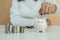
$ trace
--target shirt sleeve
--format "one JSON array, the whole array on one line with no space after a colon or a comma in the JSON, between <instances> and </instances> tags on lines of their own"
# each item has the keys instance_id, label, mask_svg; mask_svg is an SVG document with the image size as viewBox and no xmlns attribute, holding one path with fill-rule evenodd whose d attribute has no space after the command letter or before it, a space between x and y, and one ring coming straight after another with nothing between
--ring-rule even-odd
<instances>
[{"instance_id":1,"label":"shirt sleeve","mask_svg":"<svg viewBox=\"0 0 60 40\"><path fill-rule=\"evenodd\" d=\"M48 2L56 5L57 7L57 9L55 13L58 13L59 11L59 5L57 0L45 0L45 2Z\"/></svg>"},{"instance_id":2,"label":"shirt sleeve","mask_svg":"<svg viewBox=\"0 0 60 40\"><path fill-rule=\"evenodd\" d=\"M12 0L12 4L10 10L10 22L14 25L18 25L20 23L21 17L21 12L19 10L20 6L19 8L19 2L16 1L18 0Z\"/></svg>"},{"instance_id":3,"label":"shirt sleeve","mask_svg":"<svg viewBox=\"0 0 60 40\"><path fill-rule=\"evenodd\" d=\"M12 4L10 10L10 17L15 16L21 16L21 14L19 10L19 5L18 7L19 3L16 1L18 0L12 0Z\"/></svg>"}]
</instances>

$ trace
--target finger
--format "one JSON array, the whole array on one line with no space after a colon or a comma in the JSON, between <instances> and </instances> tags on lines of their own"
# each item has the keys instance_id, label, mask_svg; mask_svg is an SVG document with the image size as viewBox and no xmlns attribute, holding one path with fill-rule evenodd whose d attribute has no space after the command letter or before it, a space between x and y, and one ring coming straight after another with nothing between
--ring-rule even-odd
<instances>
[{"instance_id":1,"label":"finger","mask_svg":"<svg viewBox=\"0 0 60 40\"><path fill-rule=\"evenodd\" d=\"M50 3L48 10L48 14L52 13L51 12L51 5Z\"/></svg>"},{"instance_id":2,"label":"finger","mask_svg":"<svg viewBox=\"0 0 60 40\"><path fill-rule=\"evenodd\" d=\"M47 14L48 13L49 5L50 4L46 4L45 7L45 13Z\"/></svg>"},{"instance_id":3,"label":"finger","mask_svg":"<svg viewBox=\"0 0 60 40\"><path fill-rule=\"evenodd\" d=\"M38 13L41 15L44 15L44 10L41 8Z\"/></svg>"},{"instance_id":4,"label":"finger","mask_svg":"<svg viewBox=\"0 0 60 40\"><path fill-rule=\"evenodd\" d=\"M44 14L48 14L48 11L50 3L46 2L42 4L42 9L44 10Z\"/></svg>"},{"instance_id":5,"label":"finger","mask_svg":"<svg viewBox=\"0 0 60 40\"><path fill-rule=\"evenodd\" d=\"M56 5L52 5L51 9L53 10L50 12L55 13L57 8Z\"/></svg>"},{"instance_id":6,"label":"finger","mask_svg":"<svg viewBox=\"0 0 60 40\"><path fill-rule=\"evenodd\" d=\"M41 7L44 11L45 9L45 7L46 3L44 3L46 2L42 3Z\"/></svg>"}]
</instances>

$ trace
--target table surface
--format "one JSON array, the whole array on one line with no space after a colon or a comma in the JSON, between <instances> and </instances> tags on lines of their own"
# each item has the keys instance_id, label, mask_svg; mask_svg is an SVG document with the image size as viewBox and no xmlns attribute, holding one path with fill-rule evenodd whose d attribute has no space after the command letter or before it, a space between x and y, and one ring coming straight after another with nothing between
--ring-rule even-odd
<instances>
[{"instance_id":1,"label":"table surface","mask_svg":"<svg viewBox=\"0 0 60 40\"><path fill-rule=\"evenodd\" d=\"M0 26L0 40L60 40L60 26L49 26L46 31L45 33L36 32L35 29L29 29L25 28L25 32L24 33L20 33L12 34L13 33L9 34L5 34L4 31L5 30L4 26Z\"/></svg>"}]
</instances>

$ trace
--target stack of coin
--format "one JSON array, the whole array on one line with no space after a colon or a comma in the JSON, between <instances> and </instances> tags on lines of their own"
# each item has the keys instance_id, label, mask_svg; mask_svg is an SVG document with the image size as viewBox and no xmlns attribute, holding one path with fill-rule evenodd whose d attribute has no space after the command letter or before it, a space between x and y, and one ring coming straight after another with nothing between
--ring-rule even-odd
<instances>
[{"instance_id":1,"label":"stack of coin","mask_svg":"<svg viewBox=\"0 0 60 40\"><path fill-rule=\"evenodd\" d=\"M17 26L13 26L12 29L12 33L17 33Z\"/></svg>"},{"instance_id":2,"label":"stack of coin","mask_svg":"<svg viewBox=\"0 0 60 40\"><path fill-rule=\"evenodd\" d=\"M5 24L5 33L24 33L24 26L14 26L9 24Z\"/></svg>"},{"instance_id":3,"label":"stack of coin","mask_svg":"<svg viewBox=\"0 0 60 40\"><path fill-rule=\"evenodd\" d=\"M19 31L20 33L24 33L24 26L20 26Z\"/></svg>"},{"instance_id":4,"label":"stack of coin","mask_svg":"<svg viewBox=\"0 0 60 40\"><path fill-rule=\"evenodd\" d=\"M11 32L10 29L10 24L5 24L5 33L10 33Z\"/></svg>"}]
</instances>

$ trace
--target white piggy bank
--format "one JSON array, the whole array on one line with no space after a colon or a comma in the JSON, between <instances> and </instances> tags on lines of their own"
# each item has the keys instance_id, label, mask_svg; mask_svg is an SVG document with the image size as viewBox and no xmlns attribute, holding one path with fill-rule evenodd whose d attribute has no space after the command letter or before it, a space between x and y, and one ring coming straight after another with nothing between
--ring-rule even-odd
<instances>
[{"instance_id":1,"label":"white piggy bank","mask_svg":"<svg viewBox=\"0 0 60 40\"><path fill-rule=\"evenodd\" d=\"M34 25L35 28L37 32L45 32L45 31L47 27L47 25L46 18L35 18Z\"/></svg>"}]
</instances>

